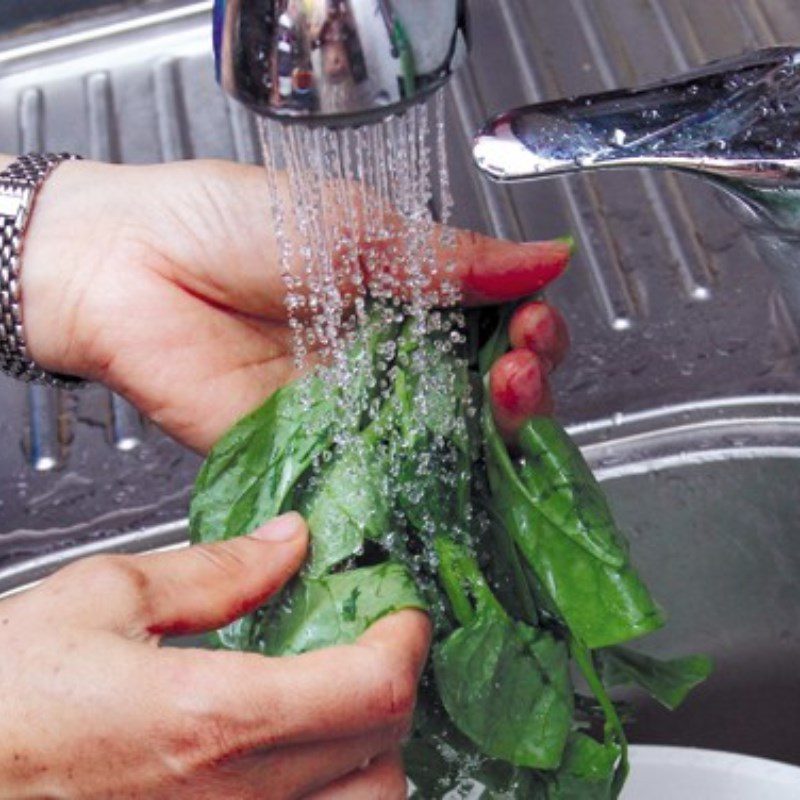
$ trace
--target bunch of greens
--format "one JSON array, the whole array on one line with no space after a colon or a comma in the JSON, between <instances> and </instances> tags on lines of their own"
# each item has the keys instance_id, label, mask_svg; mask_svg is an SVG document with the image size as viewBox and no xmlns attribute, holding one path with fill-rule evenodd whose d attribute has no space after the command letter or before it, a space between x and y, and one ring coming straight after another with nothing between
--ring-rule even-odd
<instances>
[{"instance_id":1,"label":"bunch of greens","mask_svg":"<svg viewBox=\"0 0 800 800\"><path fill-rule=\"evenodd\" d=\"M489 367L509 348L506 330L510 309L471 317L468 337L459 337L435 314L424 324L376 305L349 347L346 382L318 372L285 387L237 425L216 445L199 475L191 510L193 541L209 542L246 534L275 515L293 509L306 515L312 535L312 555L303 572L278 599L216 634L218 646L273 655L293 654L353 641L382 616L404 608L427 609L435 623L432 661L423 679L414 733L406 749L407 766L418 796L432 800L483 786L481 797L604 800L617 797L628 772L623 706L609 698L610 687L637 683L668 708L675 708L711 672L709 660L697 656L662 662L619 646L663 626L662 615L630 562L626 543L615 525L608 504L578 449L554 419L534 417L520 432L518 453L512 454L496 430L485 386Z\"/></svg>"}]
</instances>

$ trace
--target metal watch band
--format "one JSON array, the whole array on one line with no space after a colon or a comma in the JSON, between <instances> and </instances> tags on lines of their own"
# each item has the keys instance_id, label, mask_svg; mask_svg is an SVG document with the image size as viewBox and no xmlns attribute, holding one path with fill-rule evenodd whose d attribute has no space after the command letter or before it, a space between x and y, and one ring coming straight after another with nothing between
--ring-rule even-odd
<instances>
[{"instance_id":1,"label":"metal watch band","mask_svg":"<svg viewBox=\"0 0 800 800\"><path fill-rule=\"evenodd\" d=\"M66 388L74 388L84 383L80 379L48 372L40 368L28 355L22 317L20 283L20 267L25 235L38 192L47 178L60 163L69 160L76 160L80 157L66 153L55 154L25 154L0 173L0 370L24 382L32 382Z\"/></svg>"}]
</instances>

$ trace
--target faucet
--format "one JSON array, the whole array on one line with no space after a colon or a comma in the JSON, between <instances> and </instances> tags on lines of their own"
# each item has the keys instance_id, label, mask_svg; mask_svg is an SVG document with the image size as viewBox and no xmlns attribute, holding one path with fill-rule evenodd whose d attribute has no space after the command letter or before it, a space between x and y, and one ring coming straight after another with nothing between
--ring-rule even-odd
<instances>
[{"instance_id":1,"label":"faucet","mask_svg":"<svg viewBox=\"0 0 800 800\"><path fill-rule=\"evenodd\" d=\"M261 0L216 0L214 10L214 39L218 79L225 91L259 115L290 123L333 128L362 126L400 113L434 93L466 59L469 44L466 0Z\"/></svg>"},{"instance_id":2,"label":"faucet","mask_svg":"<svg viewBox=\"0 0 800 800\"><path fill-rule=\"evenodd\" d=\"M711 181L734 200L729 204L750 232L765 263L772 269L794 323L800 326L800 48L770 48L740 57L718 61L668 81L636 89L615 91L522 107L497 115L484 125L475 138L473 156L478 167L496 181L524 181L593 170L631 168L673 169Z\"/></svg>"}]
</instances>

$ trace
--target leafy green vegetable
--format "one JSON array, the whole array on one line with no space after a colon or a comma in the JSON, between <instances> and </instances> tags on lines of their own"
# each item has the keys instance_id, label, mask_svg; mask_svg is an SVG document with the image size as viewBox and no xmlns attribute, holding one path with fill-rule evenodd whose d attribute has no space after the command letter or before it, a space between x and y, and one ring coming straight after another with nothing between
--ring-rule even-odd
<instances>
[{"instance_id":1,"label":"leafy green vegetable","mask_svg":"<svg viewBox=\"0 0 800 800\"><path fill-rule=\"evenodd\" d=\"M568 435L552 420L540 417L529 421L523 428L520 438L525 460L515 467L489 416L490 412L484 414L489 479L498 513L539 582L566 625L576 637L592 648L605 647L635 638L658 628L664 623L661 613L631 566L608 508L592 475L576 448L565 441Z\"/></svg>"},{"instance_id":2,"label":"leafy green vegetable","mask_svg":"<svg viewBox=\"0 0 800 800\"><path fill-rule=\"evenodd\" d=\"M306 570L311 577L320 577L342 562L353 556L362 548L365 538L380 540L391 527L388 484L389 479L387 459L378 446L358 440L347 448L338 458L325 469L299 504L300 511L307 519L312 537L312 556Z\"/></svg>"},{"instance_id":3,"label":"leafy green vegetable","mask_svg":"<svg viewBox=\"0 0 800 800\"><path fill-rule=\"evenodd\" d=\"M428 331L417 316L398 322L398 309L374 305L347 353L348 386L322 371L285 387L237 425L213 449L198 478L190 514L193 541L216 541L247 533L278 513L296 508L308 518L312 541L310 562L277 599L215 634L219 645L278 657L356 641L372 623L402 608L429 610L436 628L432 662L424 676L413 734L406 750L407 765L419 798L466 796L494 800L615 800L628 774L627 745L619 708L608 695L609 686L637 683L670 708L710 673L710 662L699 656L662 662L616 646L660 627L662 615L630 563L627 545L589 468L562 428L548 419L533 419L521 430L519 456L512 455L496 431L483 382L492 364L510 347L507 326L514 307L470 315L471 340L459 348L440 319ZM571 664L581 672L593 697L575 694ZM578 731L590 721L604 721L602 742ZM488 317L499 323L489 333Z\"/></svg>"},{"instance_id":4,"label":"leafy green vegetable","mask_svg":"<svg viewBox=\"0 0 800 800\"><path fill-rule=\"evenodd\" d=\"M555 769L560 764L565 744L572 726L573 696L569 674L567 647L551 635L512 621L495 610L481 609L472 623L455 631L434 652L434 665L438 689L447 712L457 727L479 746L480 751L491 757L502 759L514 765L543 769Z\"/></svg>"},{"instance_id":5,"label":"leafy green vegetable","mask_svg":"<svg viewBox=\"0 0 800 800\"><path fill-rule=\"evenodd\" d=\"M570 647L573 658L603 712L605 718L604 733L604 745L608 748L613 747L617 749L619 757L612 781L612 796L616 797L621 790L627 777L629 769L627 741L620 717L601 680L596 668L592 652L580 642L573 639Z\"/></svg>"},{"instance_id":6,"label":"leafy green vegetable","mask_svg":"<svg viewBox=\"0 0 800 800\"><path fill-rule=\"evenodd\" d=\"M420 800L447 797L468 797L483 800L514 800L519 797L528 800L546 800L546 788L539 772L514 766L505 761L486 757L473 742L455 728L444 709L434 701L424 682L416 714L413 734L404 751L404 760L407 771L413 778L415 790L411 796Z\"/></svg>"},{"instance_id":7,"label":"leafy green vegetable","mask_svg":"<svg viewBox=\"0 0 800 800\"><path fill-rule=\"evenodd\" d=\"M408 608L427 610L427 606L418 589L415 580L402 565L389 562L377 566L362 568L321 578L301 578L295 581L280 604L270 609L265 618L263 629L258 642L258 649L268 655L283 655L296 654L335 645L352 643L371 625L388 614Z\"/></svg>"},{"instance_id":8,"label":"leafy green vegetable","mask_svg":"<svg viewBox=\"0 0 800 800\"><path fill-rule=\"evenodd\" d=\"M553 419L538 416L524 426L520 433L519 439L524 458L522 469L527 487L542 514L575 543L604 564L617 568L625 566L628 560L628 549L617 530L609 507L600 487L578 449L563 429Z\"/></svg>"},{"instance_id":9,"label":"leafy green vegetable","mask_svg":"<svg viewBox=\"0 0 800 800\"><path fill-rule=\"evenodd\" d=\"M470 497L470 466L477 456L476 431L470 427L466 410L469 398L470 382L466 364L441 351L436 345L442 343L440 336L420 341L414 334L414 327L407 323L401 336L400 351L405 356L404 363L395 367L394 392L389 402L392 408L390 445L394 453L395 473L395 494L398 507L411 527L427 536L465 531Z\"/></svg>"},{"instance_id":10,"label":"leafy green vegetable","mask_svg":"<svg viewBox=\"0 0 800 800\"><path fill-rule=\"evenodd\" d=\"M690 692L709 677L713 670L713 663L707 656L696 655L668 660L661 660L621 647L615 647L605 650L599 651L597 655L601 665L601 673L605 684L609 687L631 685L639 685L669 710L674 710L682 704Z\"/></svg>"},{"instance_id":11,"label":"leafy green vegetable","mask_svg":"<svg viewBox=\"0 0 800 800\"><path fill-rule=\"evenodd\" d=\"M563 761L558 771L547 781L546 800L610 800L615 796L613 786L616 767L620 757L620 748L614 744L602 744L582 733L574 733L568 742Z\"/></svg>"},{"instance_id":12,"label":"leafy green vegetable","mask_svg":"<svg viewBox=\"0 0 800 800\"><path fill-rule=\"evenodd\" d=\"M354 342L349 355L351 379L347 392L347 406L353 413L343 414L342 392L318 375L312 374L278 390L260 407L236 424L212 449L197 478L190 510L190 528L193 541L215 541L249 533L272 517L295 506L292 494L302 476L306 475L317 458L332 449L335 433L358 426L376 391L375 374L381 363L381 350L397 334L397 325L387 321L379 310L371 316Z\"/></svg>"},{"instance_id":13,"label":"leafy green vegetable","mask_svg":"<svg viewBox=\"0 0 800 800\"><path fill-rule=\"evenodd\" d=\"M308 470L315 458L330 447L335 430L336 402L320 378L312 377L288 385L277 391L258 409L242 420L219 441L204 464L196 481L190 513L190 525L194 541L215 541L249 533L285 509L287 499L301 476Z\"/></svg>"}]
</instances>

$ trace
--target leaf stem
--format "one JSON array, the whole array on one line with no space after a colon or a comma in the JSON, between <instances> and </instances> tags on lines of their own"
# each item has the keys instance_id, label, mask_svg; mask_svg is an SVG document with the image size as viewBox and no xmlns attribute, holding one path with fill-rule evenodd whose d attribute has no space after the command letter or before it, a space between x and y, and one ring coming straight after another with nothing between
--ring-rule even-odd
<instances>
[{"instance_id":1,"label":"leaf stem","mask_svg":"<svg viewBox=\"0 0 800 800\"><path fill-rule=\"evenodd\" d=\"M574 637L570 637L569 645L572 656L603 711L605 716L604 736L607 744L612 735L620 747L620 760L614 780L614 797L618 796L629 773L628 746L623 726L615 708L598 674L594 664L591 651L582 643Z\"/></svg>"}]
</instances>

